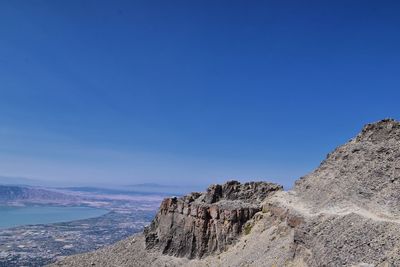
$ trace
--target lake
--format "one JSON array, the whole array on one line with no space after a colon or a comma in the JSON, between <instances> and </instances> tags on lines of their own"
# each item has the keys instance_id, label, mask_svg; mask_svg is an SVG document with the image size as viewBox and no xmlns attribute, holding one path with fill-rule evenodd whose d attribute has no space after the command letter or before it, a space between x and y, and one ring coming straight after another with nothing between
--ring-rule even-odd
<instances>
[{"instance_id":1,"label":"lake","mask_svg":"<svg viewBox=\"0 0 400 267\"><path fill-rule=\"evenodd\" d=\"M66 207L44 206L13 207L4 206L0 206L0 228L7 228L24 225L39 224L43 224L63 222L85 219L96 217L106 214L108 210L86 207Z\"/></svg>"}]
</instances>

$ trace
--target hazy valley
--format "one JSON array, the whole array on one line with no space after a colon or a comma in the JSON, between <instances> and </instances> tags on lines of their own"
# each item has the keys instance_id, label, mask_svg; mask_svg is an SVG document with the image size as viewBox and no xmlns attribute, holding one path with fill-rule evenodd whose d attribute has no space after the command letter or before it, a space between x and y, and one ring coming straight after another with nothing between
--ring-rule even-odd
<instances>
[{"instance_id":1,"label":"hazy valley","mask_svg":"<svg viewBox=\"0 0 400 267\"><path fill-rule=\"evenodd\" d=\"M68 255L90 251L112 244L135 233L142 231L145 225L148 225L165 194L112 189L80 187L70 188L52 188L32 186L10 185L0 185L0 214L3 218L0 230L0 266L42 266Z\"/></svg>"}]
</instances>

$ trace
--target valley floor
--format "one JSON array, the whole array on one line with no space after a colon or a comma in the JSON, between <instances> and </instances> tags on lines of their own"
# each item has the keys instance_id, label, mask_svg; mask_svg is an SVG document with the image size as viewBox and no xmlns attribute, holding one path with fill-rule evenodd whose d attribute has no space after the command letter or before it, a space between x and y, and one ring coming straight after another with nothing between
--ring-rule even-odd
<instances>
[{"instance_id":1,"label":"valley floor","mask_svg":"<svg viewBox=\"0 0 400 267\"><path fill-rule=\"evenodd\" d=\"M110 212L100 217L62 223L34 225L23 226L0 230L0 266L43 266L63 257L69 255L91 251L114 243L131 235L142 231L144 226L150 222L154 215L154 211L136 211L131 213Z\"/></svg>"},{"instance_id":2,"label":"valley floor","mask_svg":"<svg viewBox=\"0 0 400 267\"><path fill-rule=\"evenodd\" d=\"M5 207L26 207L33 206L37 209L53 207L65 208L72 207L100 208L102 212L92 216L100 217L80 216L63 217L67 218L88 218L60 223L49 223L45 220L32 220L31 225L0 229L0 267L21 266L43 266L61 259L65 256L92 251L114 243L143 230L144 226L149 224L154 216L163 196L156 194L93 188L83 188L59 189L11 186L1 186L3 194L0 204ZM17 225L30 223L20 219ZM30 216L37 216L35 212Z\"/></svg>"}]
</instances>

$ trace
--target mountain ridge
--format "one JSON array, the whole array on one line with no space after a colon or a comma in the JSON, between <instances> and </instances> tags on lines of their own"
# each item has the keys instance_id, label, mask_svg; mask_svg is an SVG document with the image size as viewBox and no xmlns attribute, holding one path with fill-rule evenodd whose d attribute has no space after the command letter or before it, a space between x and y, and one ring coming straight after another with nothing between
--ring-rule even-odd
<instances>
[{"instance_id":1,"label":"mountain ridge","mask_svg":"<svg viewBox=\"0 0 400 267\"><path fill-rule=\"evenodd\" d=\"M195 233L196 229L203 229L201 237L205 237L205 242L213 226L211 222L196 224L190 213L183 217L175 214L177 209L172 205L162 206L148 232L125 240L109 248L88 254L73 256L57 263L53 266L108 266L112 265L125 266L296 266L380 266L400 266L400 169L400 122L389 118L364 126L360 133L347 143L338 147L312 172L296 181L294 188L288 191L275 190L265 195L262 201L250 200L257 195L254 190L247 198L257 207L257 212L245 218L244 223L235 223L241 230L236 232L235 240L220 250L210 250L215 243L202 242L206 246L195 247L197 257L186 253L170 253L172 249L193 248L182 235L167 223L163 225L163 221L190 222L190 228L184 223L184 237ZM155 233L154 239L161 243L164 236L168 236L165 246L147 246L149 233ZM219 190L223 186L211 187L207 192L199 195L204 196L211 190ZM236 197L232 200L242 204L247 201ZM205 248L208 252L202 255L197 253ZM221 231L221 227L215 227L217 232ZM226 225L226 218L221 225ZM185 203L185 197L181 200Z\"/></svg>"}]
</instances>

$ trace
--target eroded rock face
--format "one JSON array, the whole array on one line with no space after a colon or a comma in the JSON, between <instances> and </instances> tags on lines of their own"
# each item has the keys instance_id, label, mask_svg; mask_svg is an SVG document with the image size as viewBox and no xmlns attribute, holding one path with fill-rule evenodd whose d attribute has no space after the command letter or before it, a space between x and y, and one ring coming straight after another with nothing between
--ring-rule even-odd
<instances>
[{"instance_id":1,"label":"eroded rock face","mask_svg":"<svg viewBox=\"0 0 400 267\"><path fill-rule=\"evenodd\" d=\"M180 257L195 258L200 258L211 254L214 252L221 252L227 249L227 247L235 242L242 232L243 225L254 216L254 214L261 210L261 202L268 196L275 192L284 189L280 186L275 184L262 182L254 182L242 184L236 181L232 181L221 185L213 185L208 188L206 193L193 193L181 198L168 198L163 201L161 205L158 213L150 226L145 229L146 247L148 249L156 248L166 254Z\"/></svg>"}]
</instances>

